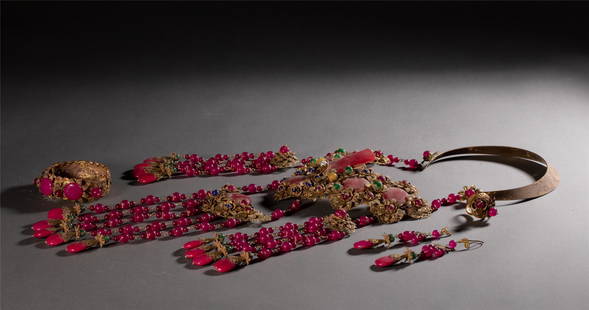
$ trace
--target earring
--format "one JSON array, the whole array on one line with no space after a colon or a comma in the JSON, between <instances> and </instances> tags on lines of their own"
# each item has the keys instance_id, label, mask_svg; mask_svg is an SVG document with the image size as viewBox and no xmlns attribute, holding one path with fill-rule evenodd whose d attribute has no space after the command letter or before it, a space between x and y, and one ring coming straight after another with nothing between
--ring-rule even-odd
<instances>
[{"instance_id":1,"label":"earring","mask_svg":"<svg viewBox=\"0 0 589 310\"><path fill-rule=\"evenodd\" d=\"M447 245L431 244L424 245L419 253L407 248L402 254L394 254L382 257L375 260L374 265L381 268L406 263L410 264L417 261L428 260L433 260L441 257L449 253L468 250L475 244L479 247L483 245L483 241L467 239L467 238L456 241L450 240ZM457 249L459 243L461 245L461 249Z\"/></svg>"},{"instance_id":2,"label":"earring","mask_svg":"<svg viewBox=\"0 0 589 310\"><path fill-rule=\"evenodd\" d=\"M403 244L407 246L414 246L422 242L436 240L441 238L450 236L451 234L446 227L439 230L434 230L430 233L426 233L415 231L406 231L396 234L384 234L382 239L370 239L357 241L354 245L354 249L366 249L382 247L391 248L396 245Z\"/></svg>"}]
</instances>

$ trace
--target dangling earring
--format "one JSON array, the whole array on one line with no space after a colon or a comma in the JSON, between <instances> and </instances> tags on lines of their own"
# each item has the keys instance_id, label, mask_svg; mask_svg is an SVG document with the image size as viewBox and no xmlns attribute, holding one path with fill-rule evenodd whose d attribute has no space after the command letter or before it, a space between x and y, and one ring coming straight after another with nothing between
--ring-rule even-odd
<instances>
[{"instance_id":1,"label":"dangling earring","mask_svg":"<svg viewBox=\"0 0 589 310\"><path fill-rule=\"evenodd\" d=\"M483 245L483 241L467 239L467 238L456 241L450 240L447 245L435 244L430 244L424 245L419 253L407 248L402 254L394 254L382 257L375 260L374 265L381 268L388 267L400 264L411 264L418 261L427 260L433 260L441 257L449 253L469 250L473 245L477 245L479 247ZM461 249L456 247L460 244Z\"/></svg>"},{"instance_id":2,"label":"dangling earring","mask_svg":"<svg viewBox=\"0 0 589 310\"><path fill-rule=\"evenodd\" d=\"M415 231L406 231L396 234L383 234L383 239L370 239L357 241L353 245L355 249L388 248L391 248L403 244L407 246L414 246L420 243L439 239L441 238L450 236L451 234L446 227L439 230L434 230L430 233L426 233Z\"/></svg>"}]
</instances>

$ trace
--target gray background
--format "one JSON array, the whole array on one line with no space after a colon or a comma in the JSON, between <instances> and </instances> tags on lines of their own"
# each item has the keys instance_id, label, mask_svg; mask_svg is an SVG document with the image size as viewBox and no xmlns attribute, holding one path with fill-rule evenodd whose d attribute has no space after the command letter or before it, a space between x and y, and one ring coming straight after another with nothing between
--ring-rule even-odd
<instances>
[{"instance_id":1,"label":"gray background","mask_svg":"<svg viewBox=\"0 0 589 310\"><path fill-rule=\"evenodd\" d=\"M589 244L587 196L588 185L589 57L573 30L547 31L518 23L515 12L504 29L483 23L475 30L457 21L440 30L436 20L416 30L408 17L395 24L379 7L364 11L354 8L326 10L303 7L253 9L247 6L173 7L117 5L15 5L4 8L3 53L1 259L1 307L9 309L325 309L584 309L589 281ZM80 159L100 161L111 167L114 190L100 202L109 204L125 199L214 188L226 184L266 183L289 174L171 180L146 186L132 186L120 176L143 158L175 151L206 155L275 149L286 143L301 156L324 154L341 146L350 150L368 147L407 157L420 155L423 150L441 151L468 145L511 145L539 152L559 170L563 182L555 192L541 198L514 205L502 202L497 216L487 225L468 225L454 237L485 240L483 248L380 273L370 270L371 263L383 253L352 255L347 252L357 240L409 229L427 231L444 226L454 229L464 224L463 211L446 207L425 220L362 228L346 240L278 256L222 276L203 268L189 268L178 256L178 249L192 237L114 247L72 256L64 255L63 247L47 248L31 237L28 225L45 217L46 210L63 204L42 199L31 182L51 162ZM384 174L413 182L428 201L473 183L491 191L531 183L530 166L511 167L497 162L455 161L440 163L419 174L388 168L376 168ZM319 204L273 224L302 223L306 217L326 215L330 211L326 203ZM500 10L490 12L471 8L455 16L471 23ZM417 19L423 7L404 9ZM438 16L436 7L424 11L426 18ZM231 231L254 232L256 226ZM257 204L266 213L275 208ZM543 15L554 11L549 7L543 7Z\"/></svg>"}]
</instances>

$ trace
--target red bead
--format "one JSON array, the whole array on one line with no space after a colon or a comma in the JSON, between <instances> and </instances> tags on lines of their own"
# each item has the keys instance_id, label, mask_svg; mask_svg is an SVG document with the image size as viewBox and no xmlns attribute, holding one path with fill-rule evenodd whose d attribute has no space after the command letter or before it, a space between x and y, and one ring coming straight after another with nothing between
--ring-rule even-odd
<instances>
[{"instance_id":1,"label":"red bead","mask_svg":"<svg viewBox=\"0 0 589 310\"><path fill-rule=\"evenodd\" d=\"M292 250L293 249L293 245L289 242L283 242L280 246L280 250L283 252L288 252Z\"/></svg>"},{"instance_id":2,"label":"red bead","mask_svg":"<svg viewBox=\"0 0 589 310\"><path fill-rule=\"evenodd\" d=\"M56 233L47 237L47 238L45 241L46 244L50 246L56 246L61 244L65 242L62 237L60 233Z\"/></svg>"},{"instance_id":3,"label":"red bead","mask_svg":"<svg viewBox=\"0 0 589 310\"><path fill-rule=\"evenodd\" d=\"M219 174L220 172L220 171L217 167L213 167L209 169L208 172L210 175L215 176Z\"/></svg>"},{"instance_id":4,"label":"red bead","mask_svg":"<svg viewBox=\"0 0 589 310\"><path fill-rule=\"evenodd\" d=\"M373 247L374 245L373 243L368 240L361 240L356 242L355 242L353 246L357 249L368 249Z\"/></svg>"},{"instance_id":5,"label":"red bead","mask_svg":"<svg viewBox=\"0 0 589 310\"><path fill-rule=\"evenodd\" d=\"M273 254L272 250L268 248L264 248L258 252L258 256L263 259L265 259L272 256Z\"/></svg>"},{"instance_id":6,"label":"red bead","mask_svg":"<svg viewBox=\"0 0 589 310\"><path fill-rule=\"evenodd\" d=\"M70 244L66 247L66 251L70 253L77 253L85 250L88 249L88 245L84 242L78 242Z\"/></svg>"},{"instance_id":7,"label":"red bead","mask_svg":"<svg viewBox=\"0 0 589 310\"><path fill-rule=\"evenodd\" d=\"M64 196L69 200L77 200L81 198L83 193L83 191L80 185L76 183L68 183L63 189Z\"/></svg>"},{"instance_id":8,"label":"red bead","mask_svg":"<svg viewBox=\"0 0 589 310\"><path fill-rule=\"evenodd\" d=\"M468 197L469 197L475 194L475 190L471 189L467 189L465 192L465 196Z\"/></svg>"},{"instance_id":9,"label":"red bead","mask_svg":"<svg viewBox=\"0 0 589 310\"><path fill-rule=\"evenodd\" d=\"M436 199L432 201L431 205L432 209L436 210L440 208L442 204L440 200L438 199Z\"/></svg>"},{"instance_id":10,"label":"red bead","mask_svg":"<svg viewBox=\"0 0 589 310\"><path fill-rule=\"evenodd\" d=\"M482 209L486 207L486 203L482 200L476 200L474 204L476 209L477 208Z\"/></svg>"},{"instance_id":11,"label":"red bead","mask_svg":"<svg viewBox=\"0 0 589 310\"><path fill-rule=\"evenodd\" d=\"M41 239L41 238L45 238L50 235L54 233L48 230L44 229L42 230L37 231L32 235L35 237Z\"/></svg>"},{"instance_id":12,"label":"red bead","mask_svg":"<svg viewBox=\"0 0 589 310\"><path fill-rule=\"evenodd\" d=\"M496 208L490 208L488 211L488 215L489 217L493 217L497 215L498 213Z\"/></svg>"},{"instance_id":13,"label":"red bead","mask_svg":"<svg viewBox=\"0 0 589 310\"><path fill-rule=\"evenodd\" d=\"M52 194L53 192L53 184L50 178L42 178L38 180L38 184L40 192L44 195L48 196Z\"/></svg>"},{"instance_id":14,"label":"red bead","mask_svg":"<svg viewBox=\"0 0 589 310\"><path fill-rule=\"evenodd\" d=\"M385 256L375 260L374 264L379 267L387 267L392 265L395 263L395 259L393 257L389 256Z\"/></svg>"},{"instance_id":15,"label":"red bead","mask_svg":"<svg viewBox=\"0 0 589 310\"><path fill-rule=\"evenodd\" d=\"M227 219L223 224L224 227L228 228L232 228L236 227L239 223L239 221L233 218L229 218L231 219Z\"/></svg>"},{"instance_id":16,"label":"red bead","mask_svg":"<svg viewBox=\"0 0 589 310\"><path fill-rule=\"evenodd\" d=\"M330 231L328 234L328 240L332 241L336 241L341 239L346 235L339 231Z\"/></svg>"},{"instance_id":17,"label":"red bead","mask_svg":"<svg viewBox=\"0 0 589 310\"><path fill-rule=\"evenodd\" d=\"M248 184L247 191L250 193L256 193L256 189L257 189L255 184L250 184L249 186Z\"/></svg>"},{"instance_id":18,"label":"red bead","mask_svg":"<svg viewBox=\"0 0 589 310\"><path fill-rule=\"evenodd\" d=\"M39 231L44 230L47 228L51 227L48 222L47 220L42 220L33 224L31 227L33 231Z\"/></svg>"},{"instance_id":19,"label":"red bead","mask_svg":"<svg viewBox=\"0 0 589 310\"><path fill-rule=\"evenodd\" d=\"M290 150L288 146L284 145L282 146L281 146L279 151L282 153L288 153Z\"/></svg>"},{"instance_id":20,"label":"red bead","mask_svg":"<svg viewBox=\"0 0 589 310\"><path fill-rule=\"evenodd\" d=\"M134 166L133 175L136 178L140 177L142 175L146 174L144 168L150 167L152 165L148 163L142 163Z\"/></svg>"},{"instance_id":21,"label":"red bead","mask_svg":"<svg viewBox=\"0 0 589 310\"><path fill-rule=\"evenodd\" d=\"M184 244L183 247L185 249L190 249L195 248L205 243L201 240L193 240L195 241L190 241Z\"/></svg>"},{"instance_id":22,"label":"red bead","mask_svg":"<svg viewBox=\"0 0 589 310\"><path fill-rule=\"evenodd\" d=\"M101 188L97 187L95 187L91 189L91 193L90 191L92 197L98 199L96 198L101 198L103 196L103 192Z\"/></svg>"},{"instance_id":23,"label":"red bead","mask_svg":"<svg viewBox=\"0 0 589 310\"><path fill-rule=\"evenodd\" d=\"M454 240L450 240L448 244L448 247L452 249L454 249L457 245L457 244Z\"/></svg>"},{"instance_id":24,"label":"red bead","mask_svg":"<svg viewBox=\"0 0 589 310\"><path fill-rule=\"evenodd\" d=\"M63 219L63 212L62 208L55 208L48 211L48 219L61 220Z\"/></svg>"},{"instance_id":25,"label":"red bead","mask_svg":"<svg viewBox=\"0 0 589 310\"><path fill-rule=\"evenodd\" d=\"M138 178L138 182L142 184L146 184L155 182L157 179L157 177L153 174L145 173L147 174L140 175Z\"/></svg>"},{"instance_id":26,"label":"red bead","mask_svg":"<svg viewBox=\"0 0 589 310\"><path fill-rule=\"evenodd\" d=\"M193 249L191 249L185 252L185 253L184 257L188 259L190 258L194 258L201 255L206 253L207 252L203 249L197 248Z\"/></svg>"},{"instance_id":27,"label":"red bead","mask_svg":"<svg viewBox=\"0 0 589 310\"><path fill-rule=\"evenodd\" d=\"M430 156L431 156L431 152L429 151L424 151L423 154L423 159L425 160L429 160Z\"/></svg>"},{"instance_id":28,"label":"red bead","mask_svg":"<svg viewBox=\"0 0 589 310\"><path fill-rule=\"evenodd\" d=\"M277 209L273 211L271 215L272 220L276 220L279 219L284 216L284 212L280 209Z\"/></svg>"},{"instance_id":29,"label":"red bead","mask_svg":"<svg viewBox=\"0 0 589 310\"><path fill-rule=\"evenodd\" d=\"M223 258L214 263L213 266L217 271L222 273L231 271L231 270L235 269L237 265L230 260L232 259L227 258Z\"/></svg>"},{"instance_id":30,"label":"red bead","mask_svg":"<svg viewBox=\"0 0 589 310\"><path fill-rule=\"evenodd\" d=\"M214 259L210 256L206 254L202 254L193 258L193 264L199 266L204 266L210 264L213 260Z\"/></svg>"},{"instance_id":31,"label":"red bead","mask_svg":"<svg viewBox=\"0 0 589 310\"><path fill-rule=\"evenodd\" d=\"M345 210L341 209L334 211L334 215L341 218L345 218L349 215L348 214Z\"/></svg>"}]
</instances>

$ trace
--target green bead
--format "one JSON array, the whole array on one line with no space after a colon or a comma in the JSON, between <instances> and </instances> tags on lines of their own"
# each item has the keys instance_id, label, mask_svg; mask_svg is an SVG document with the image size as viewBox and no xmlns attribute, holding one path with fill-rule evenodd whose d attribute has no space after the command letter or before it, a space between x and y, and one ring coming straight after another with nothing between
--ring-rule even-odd
<instances>
[{"instance_id":1,"label":"green bead","mask_svg":"<svg viewBox=\"0 0 589 310\"><path fill-rule=\"evenodd\" d=\"M315 164L317 161L314 157L310 162L313 164Z\"/></svg>"},{"instance_id":2,"label":"green bead","mask_svg":"<svg viewBox=\"0 0 589 310\"><path fill-rule=\"evenodd\" d=\"M413 260L416 259L417 255L415 252L411 252L411 256Z\"/></svg>"},{"instance_id":3,"label":"green bead","mask_svg":"<svg viewBox=\"0 0 589 310\"><path fill-rule=\"evenodd\" d=\"M337 149L335 152L338 153L343 153L346 151L342 148Z\"/></svg>"},{"instance_id":4,"label":"green bead","mask_svg":"<svg viewBox=\"0 0 589 310\"><path fill-rule=\"evenodd\" d=\"M334 158L338 159L342 157L341 156L339 153L336 153L334 156Z\"/></svg>"},{"instance_id":5,"label":"green bead","mask_svg":"<svg viewBox=\"0 0 589 310\"><path fill-rule=\"evenodd\" d=\"M350 166L349 166L345 168L345 172L349 174L353 172L353 168Z\"/></svg>"},{"instance_id":6,"label":"green bead","mask_svg":"<svg viewBox=\"0 0 589 310\"><path fill-rule=\"evenodd\" d=\"M335 182L334 187L336 190L340 190L342 186L340 183L336 183Z\"/></svg>"},{"instance_id":7,"label":"green bead","mask_svg":"<svg viewBox=\"0 0 589 310\"><path fill-rule=\"evenodd\" d=\"M374 181L373 183L375 187L379 189L382 188L383 185L382 182L381 182L377 180L378 181Z\"/></svg>"}]
</instances>

